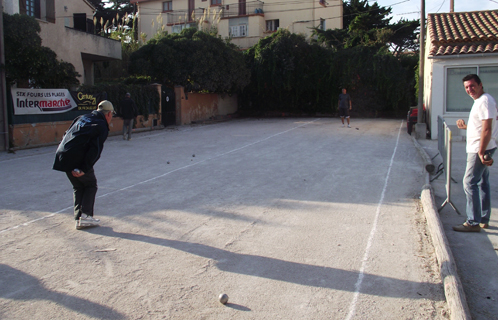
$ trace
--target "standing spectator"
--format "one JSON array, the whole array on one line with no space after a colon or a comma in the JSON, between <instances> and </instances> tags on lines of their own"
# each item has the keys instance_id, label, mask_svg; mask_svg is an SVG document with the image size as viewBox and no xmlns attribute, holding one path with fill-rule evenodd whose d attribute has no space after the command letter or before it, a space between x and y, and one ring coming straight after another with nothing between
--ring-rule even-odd
<instances>
[{"instance_id":1,"label":"standing spectator","mask_svg":"<svg viewBox=\"0 0 498 320\"><path fill-rule=\"evenodd\" d=\"M339 114L341 118L342 123L342 127L344 127L344 118L348 119L347 120L347 124L348 128L352 128L350 126L350 117L349 112L352 108L352 104L350 96L346 93L346 89L344 88L343 87L342 92L339 96L338 104Z\"/></svg>"},{"instance_id":2,"label":"standing spectator","mask_svg":"<svg viewBox=\"0 0 498 320\"><path fill-rule=\"evenodd\" d=\"M123 140L131 140L131 136L134 120L138 114L137 107L135 103L131 98L130 93L126 93L125 98L120 102L118 110L119 114L123 119Z\"/></svg>"},{"instance_id":3,"label":"standing spectator","mask_svg":"<svg viewBox=\"0 0 498 320\"><path fill-rule=\"evenodd\" d=\"M490 219L491 207L491 199L489 179L489 167L494 163L491 158L497 147L496 139L498 135L498 129L496 123L497 112L496 103L492 96L484 92L480 78L476 74L471 74L464 77L462 81L467 94L474 100L474 102L469 115L468 124L462 119L457 120L457 126L461 129L467 129L467 141L466 145L467 159L466 171L463 180L464 189L467 201L466 207L467 219L462 225L454 226L453 229L460 232L478 232L483 228L488 228Z\"/></svg>"},{"instance_id":4,"label":"standing spectator","mask_svg":"<svg viewBox=\"0 0 498 320\"><path fill-rule=\"evenodd\" d=\"M109 101L105 100L98 104L98 109L89 114L83 115L76 118L65 133L63 138L57 149L53 169L65 172L73 187L74 215L77 230L85 227L98 225L100 220L93 218L95 198L97 191L97 181L93 167L100 157L105 142L108 136L109 128L114 112L113 104Z\"/></svg>"}]
</instances>

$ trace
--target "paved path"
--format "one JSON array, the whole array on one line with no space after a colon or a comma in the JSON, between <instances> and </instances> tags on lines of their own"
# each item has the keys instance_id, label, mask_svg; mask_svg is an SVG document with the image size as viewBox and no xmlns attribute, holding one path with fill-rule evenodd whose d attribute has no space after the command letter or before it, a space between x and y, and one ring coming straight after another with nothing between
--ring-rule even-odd
<instances>
[{"instance_id":1,"label":"paved path","mask_svg":"<svg viewBox=\"0 0 498 320\"><path fill-rule=\"evenodd\" d=\"M406 124L399 120L352 120L352 129L340 127L338 119L265 119L261 120L238 120L210 125L183 127L134 135L130 142L112 136L106 143L102 157L95 167L99 185L96 212L103 226L76 232L72 219L70 185L64 174L51 170L55 146L0 155L0 319L7 319L346 319L445 319L446 307L434 255L418 200L424 181L423 163L406 132ZM217 301L219 293L227 293L231 299L225 307Z\"/></svg>"},{"instance_id":2,"label":"paved path","mask_svg":"<svg viewBox=\"0 0 498 320\"><path fill-rule=\"evenodd\" d=\"M458 274L462 283L471 315L473 320L481 320L498 319L498 167L495 163L490 169L490 178L492 202L492 212L490 224L490 228L477 233L461 233L453 231L451 227L465 222L466 197L463 190L462 181L466 165L465 141L452 141L452 170L451 175L455 181L451 183L451 194L450 199L460 213L460 215L448 204L441 210L440 215L446 236L456 263ZM445 174L436 179L433 175L431 184L434 190L436 203L439 209L447 197L445 183ZM418 140L430 157L434 158L433 163L438 165L443 161L438 152L437 140Z\"/></svg>"}]
</instances>

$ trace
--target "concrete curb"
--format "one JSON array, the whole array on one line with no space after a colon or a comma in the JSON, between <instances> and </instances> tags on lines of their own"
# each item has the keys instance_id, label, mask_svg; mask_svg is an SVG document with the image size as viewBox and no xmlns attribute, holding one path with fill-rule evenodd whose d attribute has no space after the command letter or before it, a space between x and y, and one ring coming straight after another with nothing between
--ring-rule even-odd
<instances>
[{"instance_id":1,"label":"concrete curb","mask_svg":"<svg viewBox=\"0 0 498 320\"><path fill-rule=\"evenodd\" d=\"M434 193L430 183L430 174L426 171L426 183L423 187L421 193L421 200L424 212L431 237L440 269L440 275L443 283L446 300L450 311L450 319L454 320L461 319L470 320L471 317L462 284L459 278L455 262L442 225L434 198ZM413 143L426 163L426 169L427 171L427 159L431 159L415 138L412 136Z\"/></svg>"}]
</instances>

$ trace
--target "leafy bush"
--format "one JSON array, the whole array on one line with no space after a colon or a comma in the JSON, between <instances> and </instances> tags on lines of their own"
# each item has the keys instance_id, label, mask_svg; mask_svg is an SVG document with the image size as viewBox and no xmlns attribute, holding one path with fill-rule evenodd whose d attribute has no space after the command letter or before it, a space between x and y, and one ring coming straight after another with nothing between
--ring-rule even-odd
<instances>
[{"instance_id":1,"label":"leafy bush","mask_svg":"<svg viewBox=\"0 0 498 320\"><path fill-rule=\"evenodd\" d=\"M72 64L57 59L56 53L47 47L43 47L41 37L38 35L41 29L35 18L25 15L16 14L10 15L3 13L3 21L5 49L5 61L6 79L9 84L17 83L19 87L50 88L69 88L78 84L78 79L79 75Z\"/></svg>"},{"instance_id":2,"label":"leafy bush","mask_svg":"<svg viewBox=\"0 0 498 320\"><path fill-rule=\"evenodd\" d=\"M184 86L187 91L206 91L220 93L231 93L241 90L249 83L249 72L245 65L243 54L232 44L203 31L199 31L195 28L186 28L179 34L164 34L152 39L145 45L131 55L129 70L131 74L149 76L154 80L170 86L179 85Z\"/></svg>"}]
</instances>

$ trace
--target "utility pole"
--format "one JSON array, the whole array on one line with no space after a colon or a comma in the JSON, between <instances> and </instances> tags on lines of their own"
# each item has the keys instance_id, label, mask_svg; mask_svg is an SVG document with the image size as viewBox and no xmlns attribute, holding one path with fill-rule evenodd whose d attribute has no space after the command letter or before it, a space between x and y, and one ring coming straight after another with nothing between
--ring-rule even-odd
<instances>
[{"instance_id":1,"label":"utility pole","mask_svg":"<svg viewBox=\"0 0 498 320\"><path fill-rule=\"evenodd\" d=\"M0 10L1 8L0 17L0 134L2 137L0 145L4 151L8 151L9 147L8 122L6 91L5 65L4 44L3 14L3 0L0 0Z\"/></svg>"},{"instance_id":2,"label":"utility pole","mask_svg":"<svg viewBox=\"0 0 498 320\"><path fill-rule=\"evenodd\" d=\"M424 74L425 44L425 0L421 0L420 30L420 34L419 41L420 45L419 62L419 80L418 103L418 108L417 123L415 127L416 135L417 139L425 138L427 129L426 125L423 121L423 109L424 87Z\"/></svg>"}]
</instances>

